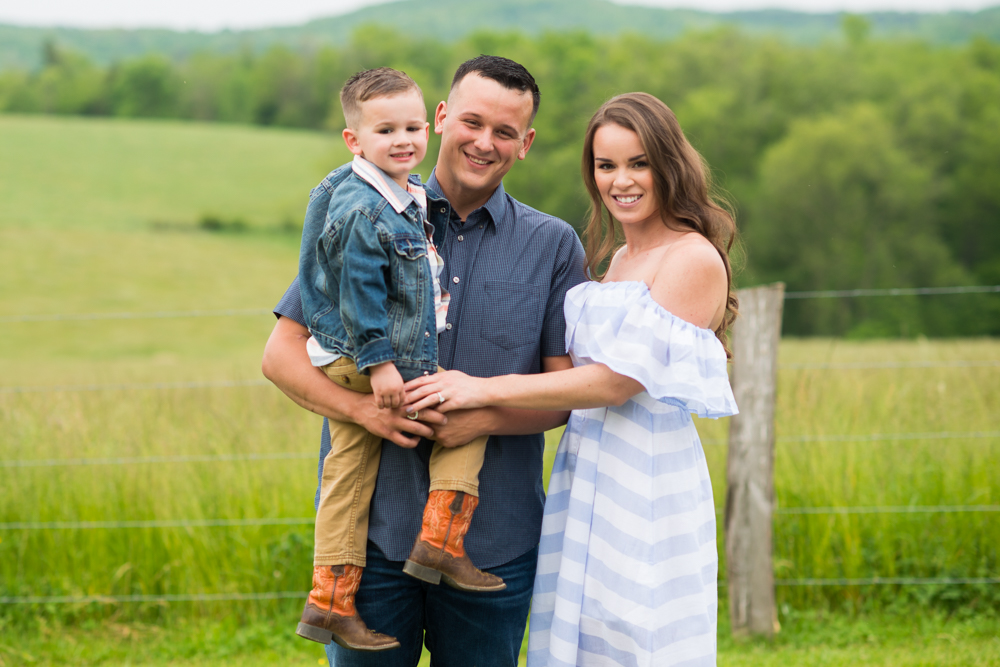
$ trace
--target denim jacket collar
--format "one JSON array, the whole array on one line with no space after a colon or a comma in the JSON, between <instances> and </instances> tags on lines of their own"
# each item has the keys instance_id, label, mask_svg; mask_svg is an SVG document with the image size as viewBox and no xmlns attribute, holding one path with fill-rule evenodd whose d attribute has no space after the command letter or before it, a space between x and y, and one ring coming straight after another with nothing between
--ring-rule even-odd
<instances>
[{"instance_id":1,"label":"denim jacket collar","mask_svg":"<svg viewBox=\"0 0 1000 667\"><path fill-rule=\"evenodd\" d=\"M507 203L503 183L501 182L482 208L486 210L489 219L495 226L504 219ZM436 195L443 197L440 186L436 177L436 167L432 171L430 176L425 186L434 191Z\"/></svg>"},{"instance_id":2,"label":"denim jacket collar","mask_svg":"<svg viewBox=\"0 0 1000 667\"><path fill-rule=\"evenodd\" d=\"M407 190L411 187L419 187L408 182L408 189L404 190L396 182L377 166L359 155L354 155L352 165L353 172L370 185L390 204L397 214L401 213L412 203L419 203L413 194Z\"/></svg>"}]
</instances>

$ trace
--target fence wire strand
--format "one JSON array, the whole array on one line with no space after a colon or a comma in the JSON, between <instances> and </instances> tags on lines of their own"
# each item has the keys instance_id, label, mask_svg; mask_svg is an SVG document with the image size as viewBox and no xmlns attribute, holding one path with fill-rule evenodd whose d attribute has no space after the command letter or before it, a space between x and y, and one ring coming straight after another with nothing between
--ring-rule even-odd
<instances>
[{"instance_id":1,"label":"fence wire strand","mask_svg":"<svg viewBox=\"0 0 1000 667\"><path fill-rule=\"evenodd\" d=\"M959 432L944 431L940 432L881 433L869 434L806 435L776 437L775 442L779 444L784 443L841 442L866 442L922 440L959 439L993 439L1000 438L1000 431L981 431ZM701 444L709 446L728 446L728 439L704 439Z\"/></svg>"},{"instance_id":2,"label":"fence wire strand","mask_svg":"<svg viewBox=\"0 0 1000 667\"><path fill-rule=\"evenodd\" d=\"M45 596L14 596L0 597L0 604L84 604L89 603L118 604L131 602L148 603L183 602L244 601L294 599L301 599L307 597L307 591L280 591L278 592L245 593L133 595ZM869 578L821 578L779 579L775 580L775 586L858 586L891 585L907 586L920 585L981 585L1000 584L1000 577L957 578L879 577ZM718 587L727 587L727 581L718 581Z\"/></svg>"},{"instance_id":3,"label":"fence wire strand","mask_svg":"<svg viewBox=\"0 0 1000 667\"><path fill-rule=\"evenodd\" d=\"M28 459L0 461L0 468L65 467L104 465L120 465L164 463L215 462L315 459L317 452L266 452L260 453L222 454L212 455L186 455L131 457L96 457L65 459ZM927 432L905 433L818 435L789 436L776 438L776 443L841 442L859 442L952 439L991 439L1000 438L1000 431L973 431L971 432ZM704 439L701 444L708 446L728 446L728 439Z\"/></svg>"},{"instance_id":4,"label":"fence wire strand","mask_svg":"<svg viewBox=\"0 0 1000 667\"><path fill-rule=\"evenodd\" d=\"M205 462L224 462L270 460L295 460L310 459L315 460L319 455L315 452L223 454L213 455L185 455L163 456L90 458L64 459L49 459L0 461L0 468L57 467L89 466L96 465L118 465L164 463Z\"/></svg>"},{"instance_id":5,"label":"fence wire strand","mask_svg":"<svg viewBox=\"0 0 1000 667\"><path fill-rule=\"evenodd\" d=\"M116 596L112 595L70 596L42 596L0 597L0 604L59 604L100 603L111 604L127 602L181 602L253 600L297 599L306 597L308 592L296 591L283 591L279 592L247 593L189 594L139 595Z\"/></svg>"},{"instance_id":6,"label":"fence wire strand","mask_svg":"<svg viewBox=\"0 0 1000 667\"><path fill-rule=\"evenodd\" d=\"M312 525L316 517L286 518L213 519L142 520L110 521L64 521L42 522L14 522L0 523L0 531L25 530L77 530L100 529L141 528L179 528L202 527L237 527L287 525Z\"/></svg>"},{"instance_id":7,"label":"fence wire strand","mask_svg":"<svg viewBox=\"0 0 1000 667\"><path fill-rule=\"evenodd\" d=\"M177 382L97 384L85 385L27 386L0 387L0 393L45 393L138 390L187 389L245 387L254 386L272 386L267 380L252 380L187 381Z\"/></svg>"},{"instance_id":8,"label":"fence wire strand","mask_svg":"<svg viewBox=\"0 0 1000 667\"><path fill-rule=\"evenodd\" d=\"M940 295L1000 292L1000 285L992 286L968 286L946 287L912 288L862 289L840 290L821 290L784 292L784 299L835 298L848 298L863 297Z\"/></svg>"},{"instance_id":9,"label":"fence wire strand","mask_svg":"<svg viewBox=\"0 0 1000 667\"><path fill-rule=\"evenodd\" d=\"M181 318L219 317L270 315L274 312L270 309L259 309L198 310L188 311L130 312L104 313L54 314L18 315L0 317L0 323L10 323L52 321L82 321L105 320L156 319Z\"/></svg>"},{"instance_id":10,"label":"fence wire strand","mask_svg":"<svg viewBox=\"0 0 1000 667\"><path fill-rule=\"evenodd\" d=\"M145 390L218 388L226 388L256 386L271 386L270 382L262 379L254 380L185 381L175 382L125 383L74 385L25 386L0 387L0 393L40 393ZM921 369L952 368L1000 367L1000 360L958 360L952 361L870 362L826 363L793 363L779 364L779 370L844 370L867 369L894 369L917 368Z\"/></svg>"},{"instance_id":11,"label":"fence wire strand","mask_svg":"<svg viewBox=\"0 0 1000 667\"><path fill-rule=\"evenodd\" d=\"M288 525L312 525L315 517L290 517L282 518L204 519L97 521L0 522L0 531L27 530L73 530L142 528L234 527ZM1000 505L938 505L934 506L866 506L844 507L792 507L775 509L775 515L869 514L988 513L1000 512ZM721 516L724 512L720 507L716 513Z\"/></svg>"},{"instance_id":12,"label":"fence wire strand","mask_svg":"<svg viewBox=\"0 0 1000 667\"><path fill-rule=\"evenodd\" d=\"M867 369L940 368L996 367L1000 365L1000 360L970 361L960 360L962 361L938 362L917 361L907 362L858 362L836 363L790 363L777 365L780 370L838 370Z\"/></svg>"},{"instance_id":13,"label":"fence wire strand","mask_svg":"<svg viewBox=\"0 0 1000 667\"><path fill-rule=\"evenodd\" d=\"M274 310L267 308L234 309L212 310L137 312L97 313L31 314L0 316L0 323L36 322L41 321L68 321L146 319L249 316L272 314ZM872 289L792 291L783 293L785 299L835 298L877 297L884 296L940 295L1000 292L1000 285L992 286L970 286Z\"/></svg>"}]
</instances>

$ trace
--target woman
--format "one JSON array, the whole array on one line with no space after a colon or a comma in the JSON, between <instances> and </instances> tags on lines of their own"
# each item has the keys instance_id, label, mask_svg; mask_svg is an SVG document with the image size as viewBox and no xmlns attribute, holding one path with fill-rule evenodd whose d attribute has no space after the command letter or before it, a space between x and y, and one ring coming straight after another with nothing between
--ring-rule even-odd
<instances>
[{"instance_id":1,"label":"woman","mask_svg":"<svg viewBox=\"0 0 1000 667\"><path fill-rule=\"evenodd\" d=\"M717 559L714 503L705 458L690 413L715 418L737 413L728 380L725 332L737 313L728 253L736 234L732 217L710 199L707 173L698 154L687 142L673 113L658 99L640 92L610 99L591 119L585 138L582 173L593 205L587 232L589 272L603 279L577 286L566 294L567 347L575 368L541 375L478 379L454 371L417 379L407 384L409 409L435 407L443 412L486 405L574 410L559 446L548 490L532 607L528 665L716 665ZM625 242L607 262L620 236Z\"/></svg>"}]
</instances>

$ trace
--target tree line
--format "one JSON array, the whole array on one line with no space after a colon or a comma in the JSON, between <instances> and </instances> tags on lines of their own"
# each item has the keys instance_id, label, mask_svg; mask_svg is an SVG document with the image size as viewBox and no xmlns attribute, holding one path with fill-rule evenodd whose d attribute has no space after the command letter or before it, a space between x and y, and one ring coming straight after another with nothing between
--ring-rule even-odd
<instances>
[{"instance_id":1,"label":"tree line","mask_svg":"<svg viewBox=\"0 0 1000 667\"><path fill-rule=\"evenodd\" d=\"M500 54L524 63L543 90L536 141L526 162L516 166L505 181L508 190L531 205L577 224L586 217L586 199L579 177L582 132L591 114L606 98L618 93L642 89L657 96L675 110L690 140L711 165L718 188L735 209L744 247L740 285L783 280L791 291L1000 284L1000 45L983 39L946 48L913 41L873 40L864 18L847 17L840 39L810 47L724 29L686 34L670 41L632 35L602 37L580 32L528 36L517 33L477 32L455 43L413 38L391 30L369 27L356 31L348 43L300 53L279 45L260 53L198 53L178 63L153 53L104 66L47 42L41 69L0 71L0 111L200 120L339 131L343 123L336 94L346 77L358 70L385 64L406 71L422 86L430 112L445 95L458 63L480 53ZM1000 294L788 301L784 332L798 335L901 336L1000 335Z\"/></svg>"}]
</instances>

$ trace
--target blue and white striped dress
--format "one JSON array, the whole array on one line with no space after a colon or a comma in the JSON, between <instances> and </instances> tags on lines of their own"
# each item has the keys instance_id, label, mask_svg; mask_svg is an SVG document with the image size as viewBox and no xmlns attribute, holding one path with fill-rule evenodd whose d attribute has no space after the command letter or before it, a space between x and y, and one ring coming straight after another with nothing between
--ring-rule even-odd
<instances>
[{"instance_id":1,"label":"blue and white striped dress","mask_svg":"<svg viewBox=\"0 0 1000 667\"><path fill-rule=\"evenodd\" d=\"M728 378L725 351L714 333L673 316L653 300L644 282L585 283L567 291L565 303L567 348L575 366L599 362L642 383L646 390L621 406L573 411L558 449L548 489L532 605L528 653L528 667L605 666L712 666L716 665L717 577L716 523L712 490L704 453L690 413L713 419L738 412Z\"/></svg>"}]
</instances>

